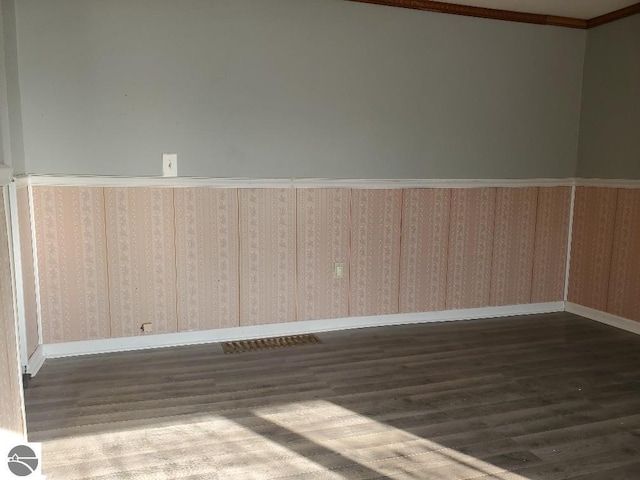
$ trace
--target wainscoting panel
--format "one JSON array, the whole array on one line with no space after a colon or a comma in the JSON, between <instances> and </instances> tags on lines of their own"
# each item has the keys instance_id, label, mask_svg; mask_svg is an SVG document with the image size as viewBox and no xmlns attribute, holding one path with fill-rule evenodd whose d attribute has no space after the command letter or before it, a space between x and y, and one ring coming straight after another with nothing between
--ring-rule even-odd
<instances>
[{"instance_id":1,"label":"wainscoting panel","mask_svg":"<svg viewBox=\"0 0 640 480\"><path fill-rule=\"evenodd\" d=\"M239 191L240 229L240 325L252 325L296 321L296 192L292 189L243 189Z\"/></svg>"},{"instance_id":2,"label":"wainscoting panel","mask_svg":"<svg viewBox=\"0 0 640 480\"><path fill-rule=\"evenodd\" d=\"M152 322L153 333L194 332L310 320L344 319L359 317L441 311L563 302L572 187L543 184L451 188L371 187L366 184L351 188L312 186L308 188L191 186L186 179L183 186L92 186L32 185L44 344L139 336L142 323ZM577 186L568 301L620 317L640 320L640 189L606 186ZM38 338L36 295L28 188L22 185L17 192L29 354L36 349ZM344 263L344 278L334 278L334 263Z\"/></svg>"},{"instance_id":3,"label":"wainscoting panel","mask_svg":"<svg viewBox=\"0 0 640 480\"><path fill-rule=\"evenodd\" d=\"M619 189L618 194L610 277L608 305L607 312L615 315L634 320L640 321L640 189L631 190L627 189Z\"/></svg>"},{"instance_id":4,"label":"wainscoting panel","mask_svg":"<svg viewBox=\"0 0 640 480\"><path fill-rule=\"evenodd\" d=\"M45 343L53 343L108 338L110 334L109 327L109 313L103 188L97 187L65 187L33 186L33 194L38 252L38 262L41 308L43 319L43 338Z\"/></svg>"},{"instance_id":5,"label":"wainscoting panel","mask_svg":"<svg viewBox=\"0 0 640 480\"><path fill-rule=\"evenodd\" d=\"M601 311L607 310L610 271L614 228L618 190L611 188L585 187L577 187L576 192L572 243L569 291L568 300L577 304Z\"/></svg>"},{"instance_id":6,"label":"wainscoting panel","mask_svg":"<svg viewBox=\"0 0 640 480\"><path fill-rule=\"evenodd\" d=\"M352 238L351 255L351 271L350 316L360 316L399 313L399 278L402 190L357 190L352 190L351 212L352 216L351 234Z\"/></svg>"},{"instance_id":7,"label":"wainscoting panel","mask_svg":"<svg viewBox=\"0 0 640 480\"><path fill-rule=\"evenodd\" d=\"M175 189L176 249L178 324L178 331L203 330L239 326L239 292L238 269L239 230L238 221L238 189L185 188Z\"/></svg>"},{"instance_id":8,"label":"wainscoting panel","mask_svg":"<svg viewBox=\"0 0 640 480\"><path fill-rule=\"evenodd\" d=\"M496 188L479 188L452 190L449 244L447 286L447 309L455 309L485 307L490 305L491 274L496 197Z\"/></svg>"},{"instance_id":9,"label":"wainscoting panel","mask_svg":"<svg viewBox=\"0 0 640 480\"><path fill-rule=\"evenodd\" d=\"M349 313L348 294L349 290L350 236L350 199L351 191L347 189L300 189L296 191L297 201L297 218L298 320L306 320L347 317ZM344 278L334 278L334 266L336 262L344 264Z\"/></svg>"},{"instance_id":10,"label":"wainscoting panel","mask_svg":"<svg viewBox=\"0 0 640 480\"><path fill-rule=\"evenodd\" d=\"M0 191L0 438L4 439L9 436L8 432L21 437L24 433L24 421L22 407L20 372L20 367L18 358L17 335L13 304L13 293L11 273L9 242L9 234L7 228L5 203L6 187L2 187Z\"/></svg>"},{"instance_id":11,"label":"wainscoting panel","mask_svg":"<svg viewBox=\"0 0 640 480\"><path fill-rule=\"evenodd\" d=\"M27 355L31 356L37 348L39 343L39 338L37 312L37 304L35 286L35 277L32 238L32 231L30 217L30 207L29 190L27 187L17 188L16 194L17 198L18 220L19 228L23 291L27 348Z\"/></svg>"},{"instance_id":12,"label":"wainscoting panel","mask_svg":"<svg viewBox=\"0 0 640 480\"><path fill-rule=\"evenodd\" d=\"M571 187L540 187L538 196L536 230L533 267L531 302L536 303L559 301L564 299L567 251L571 202Z\"/></svg>"},{"instance_id":13,"label":"wainscoting panel","mask_svg":"<svg viewBox=\"0 0 640 480\"><path fill-rule=\"evenodd\" d=\"M491 278L491 306L499 306L531 303L531 285L532 279L538 193L538 188L497 188L496 203L495 224L493 258Z\"/></svg>"},{"instance_id":14,"label":"wainscoting panel","mask_svg":"<svg viewBox=\"0 0 640 480\"><path fill-rule=\"evenodd\" d=\"M447 262L451 189L405 189L403 196L400 280L400 313L438 311L446 309Z\"/></svg>"},{"instance_id":15,"label":"wainscoting panel","mask_svg":"<svg viewBox=\"0 0 640 480\"><path fill-rule=\"evenodd\" d=\"M140 335L142 323L151 322L154 334L177 332L175 246L173 188L105 188L106 226L109 272L109 301L111 316L111 333L113 337L119 337Z\"/></svg>"}]
</instances>

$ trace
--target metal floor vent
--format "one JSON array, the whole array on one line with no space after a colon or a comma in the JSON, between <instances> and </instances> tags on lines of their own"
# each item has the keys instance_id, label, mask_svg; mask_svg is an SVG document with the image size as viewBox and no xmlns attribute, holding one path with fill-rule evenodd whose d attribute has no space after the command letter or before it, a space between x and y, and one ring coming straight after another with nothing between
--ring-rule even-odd
<instances>
[{"instance_id":1,"label":"metal floor vent","mask_svg":"<svg viewBox=\"0 0 640 480\"><path fill-rule=\"evenodd\" d=\"M235 341L222 343L223 353L238 353L266 349L270 349L288 347L307 344L316 344L321 342L314 334L304 334L302 335L297 335L250 340Z\"/></svg>"}]
</instances>

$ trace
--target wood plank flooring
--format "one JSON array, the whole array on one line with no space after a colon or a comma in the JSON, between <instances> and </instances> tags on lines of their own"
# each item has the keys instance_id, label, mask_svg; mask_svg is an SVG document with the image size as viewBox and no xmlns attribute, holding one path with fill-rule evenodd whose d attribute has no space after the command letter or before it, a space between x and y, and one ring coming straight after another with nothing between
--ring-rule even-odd
<instances>
[{"instance_id":1,"label":"wood plank flooring","mask_svg":"<svg viewBox=\"0 0 640 480\"><path fill-rule=\"evenodd\" d=\"M49 360L25 390L30 441L43 441L44 473L51 479L423 479L582 480L640 478L640 336L564 313L497 319L378 328L318 334L323 343L283 349L224 355L216 344Z\"/></svg>"}]
</instances>

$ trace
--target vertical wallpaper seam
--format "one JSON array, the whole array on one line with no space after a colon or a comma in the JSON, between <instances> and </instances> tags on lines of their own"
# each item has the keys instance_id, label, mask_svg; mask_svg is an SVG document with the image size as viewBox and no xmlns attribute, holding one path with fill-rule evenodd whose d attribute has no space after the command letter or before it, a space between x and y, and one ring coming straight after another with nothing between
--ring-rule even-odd
<instances>
[{"instance_id":1,"label":"vertical wallpaper seam","mask_svg":"<svg viewBox=\"0 0 640 480\"><path fill-rule=\"evenodd\" d=\"M105 189L103 186L102 189L103 204L102 206L104 218L103 227L105 250L106 263L105 268L106 268L107 292L107 306L109 329L109 338L113 338L113 331L111 312L111 280L110 276L111 274L109 266L109 245L107 231L107 218L106 203L107 205Z\"/></svg>"},{"instance_id":2,"label":"vertical wallpaper seam","mask_svg":"<svg viewBox=\"0 0 640 480\"><path fill-rule=\"evenodd\" d=\"M237 291L238 303L238 326L242 326L242 317L244 308L243 307L241 286L243 282L242 277L242 261L240 252L242 251L242 243L241 204L242 198L240 194L240 189L236 189L237 205L238 229L237 228L238 242L238 253L237 257L238 279L238 287Z\"/></svg>"},{"instance_id":3,"label":"vertical wallpaper seam","mask_svg":"<svg viewBox=\"0 0 640 480\"><path fill-rule=\"evenodd\" d=\"M533 298L534 280L535 267L536 257L537 235L538 222L539 216L540 198L540 194L541 188L536 186L536 205L534 225L533 234L533 247L531 267L531 278L529 290L529 303L531 303Z\"/></svg>"},{"instance_id":4,"label":"vertical wallpaper seam","mask_svg":"<svg viewBox=\"0 0 640 480\"><path fill-rule=\"evenodd\" d=\"M397 282L397 296L396 294L397 306L396 313L400 313L401 309L401 304L400 300L402 284L401 283L402 257L403 245L403 228L404 206L404 199L405 189L400 189L400 217L398 239L399 245L398 251L398 255Z\"/></svg>"},{"instance_id":5,"label":"vertical wallpaper seam","mask_svg":"<svg viewBox=\"0 0 640 480\"><path fill-rule=\"evenodd\" d=\"M617 222L618 222L619 194L620 190L615 188L615 200L614 219L611 237L611 244L609 254L609 265L607 273L607 286L605 292L606 297L605 308L605 312L610 312L611 308L610 302L611 298L610 291L612 272L613 255L613 251L615 244Z\"/></svg>"},{"instance_id":6,"label":"vertical wallpaper seam","mask_svg":"<svg viewBox=\"0 0 640 480\"><path fill-rule=\"evenodd\" d=\"M447 311L449 304L449 267L449 257L450 251L451 235L452 223L451 219L453 200L453 192L450 188L447 193L448 193L449 206L448 219L447 238L445 258L446 263L445 276L445 303L444 307Z\"/></svg>"},{"instance_id":7,"label":"vertical wallpaper seam","mask_svg":"<svg viewBox=\"0 0 640 480\"><path fill-rule=\"evenodd\" d=\"M488 300L487 305L490 306L493 304L492 292L493 290L493 276L495 256L497 236L496 235L497 214L498 198L498 194L500 190L497 187L494 192L493 222L492 237L492 243L491 261L489 265L489 279Z\"/></svg>"},{"instance_id":8,"label":"vertical wallpaper seam","mask_svg":"<svg viewBox=\"0 0 640 480\"><path fill-rule=\"evenodd\" d=\"M349 189L349 279L347 293L347 310L349 316L353 316L352 297L352 280L353 270L352 266L353 256L353 227L354 229L352 212L353 210L352 206L353 202L353 189Z\"/></svg>"},{"instance_id":9,"label":"vertical wallpaper seam","mask_svg":"<svg viewBox=\"0 0 640 480\"><path fill-rule=\"evenodd\" d=\"M294 259L295 263L294 276L294 298L295 304L294 308L295 316L295 321L297 321L302 317L299 311L300 303L301 303L298 297L300 289L298 283L299 274L298 241L298 199L299 189L295 189L294 194L294 227L295 237L293 242L294 246Z\"/></svg>"},{"instance_id":10,"label":"vertical wallpaper seam","mask_svg":"<svg viewBox=\"0 0 640 480\"><path fill-rule=\"evenodd\" d=\"M173 242L174 264L174 283L176 296L175 299L175 312L176 316L175 321L175 331L180 332L179 306L178 283L178 263L177 240L177 212L175 194L176 189L171 189L171 194L173 210Z\"/></svg>"}]
</instances>

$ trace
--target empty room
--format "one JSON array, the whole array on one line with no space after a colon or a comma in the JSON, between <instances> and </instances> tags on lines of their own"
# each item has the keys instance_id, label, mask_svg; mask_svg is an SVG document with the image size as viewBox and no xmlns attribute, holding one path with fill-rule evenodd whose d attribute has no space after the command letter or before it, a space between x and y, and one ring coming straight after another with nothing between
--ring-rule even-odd
<instances>
[{"instance_id":1,"label":"empty room","mask_svg":"<svg viewBox=\"0 0 640 480\"><path fill-rule=\"evenodd\" d=\"M640 4L633 0L137 0L0 0L0 479L95 480L195 479L592 480L640 479Z\"/></svg>"}]
</instances>

